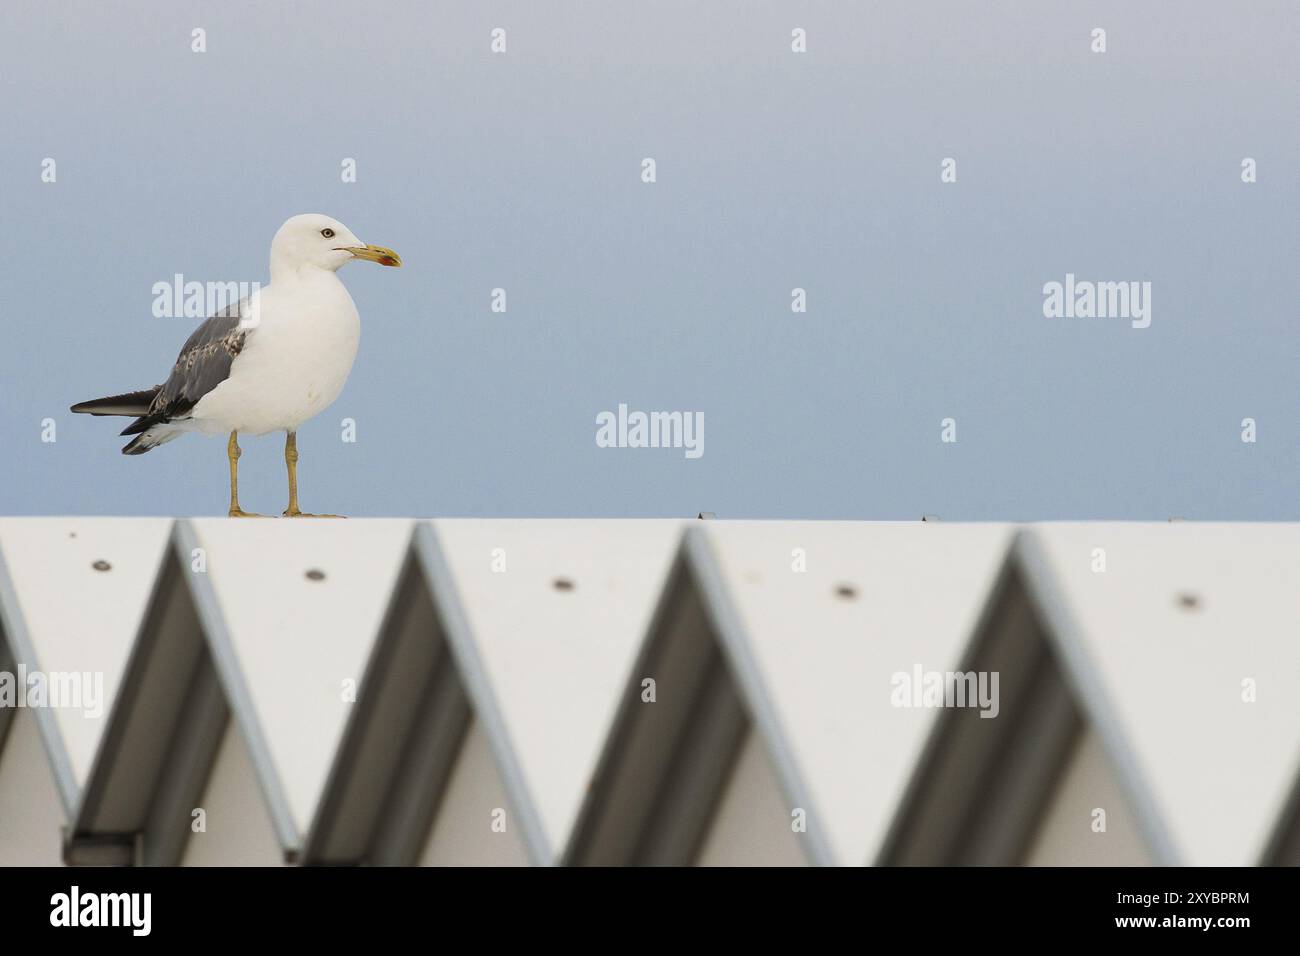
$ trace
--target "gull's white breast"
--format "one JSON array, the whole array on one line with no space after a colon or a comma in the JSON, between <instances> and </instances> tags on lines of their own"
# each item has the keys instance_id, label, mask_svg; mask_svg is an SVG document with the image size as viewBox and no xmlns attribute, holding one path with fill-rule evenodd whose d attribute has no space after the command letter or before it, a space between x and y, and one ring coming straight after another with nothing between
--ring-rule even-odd
<instances>
[{"instance_id":1,"label":"gull's white breast","mask_svg":"<svg viewBox=\"0 0 1300 956\"><path fill-rule=\"evenodd\" d=\"M337 398L349 375L359 344L360 324L356 307L346 288L333 272L313 270L305 274L280 279L260 290L255 325L246 338L243 350L233 361L229 377L199 401L193 410L192 421L201 431L215 433L238 431L256 435L278 430L293 430L326 408Z\"/></svg>"}]
</instances>

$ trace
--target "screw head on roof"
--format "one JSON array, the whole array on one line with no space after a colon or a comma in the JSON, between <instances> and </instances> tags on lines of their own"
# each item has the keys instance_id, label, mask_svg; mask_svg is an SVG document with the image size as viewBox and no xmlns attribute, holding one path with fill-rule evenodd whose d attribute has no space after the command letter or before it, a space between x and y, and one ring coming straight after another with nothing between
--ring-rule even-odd
<instances>
[{"instance_id":1,"label":"screw head on roof","mask_svg":"<svg viewBox=\"0 0 1300 956\"><path fill-rule=\"evenodd\" d=\"M575 585L572 580L564 577L556 577L553 582L553 586L555 590L563 592L570 592L575 589Z\"/></svg>"},{"instance_id":2,"label":"screw head on roof","mask_svg":"<svg viewBox=\"0 0 1300 956\"><path fill-rule=\"evenodd\" d=\"M308 580L317 581L325 580L326 575L322 570L314 568L306 571L305 576Z\"/></svg>"},{"instance_id":3,"label":"screw head on roof","mask_svg":"<svg viewBox=\"0 0 1300 956\"><path fill-rule=\"evenodd\" d=\"M835 587L834 592L837 597L843 600L854 600L858 595L857 589L852 584L842 583Z\"/></svg>"},{"instance_id":4,"label":"screw head on roof","mask_svg":"<svg viewBox=\"0 0 1300 956\"><path fill-rule=\"evenodd\" d=\"M1177 602L1179 606L1185 610L1197 610L1200 606L1200 599L1197 595L1190 592L1184 592L1178 595Z\"/></svg>"},{"instance_id":5,"label":"screw head on roof","mask_svg":"<svg viewBox=\"0 0 1300 956\"><path fill-rule=\"evenodd\" d=\"M111 570L111 563L101 559L94 562L93 561L92 568L97 571L104 572Z\"/></svg>"}]
</instances>

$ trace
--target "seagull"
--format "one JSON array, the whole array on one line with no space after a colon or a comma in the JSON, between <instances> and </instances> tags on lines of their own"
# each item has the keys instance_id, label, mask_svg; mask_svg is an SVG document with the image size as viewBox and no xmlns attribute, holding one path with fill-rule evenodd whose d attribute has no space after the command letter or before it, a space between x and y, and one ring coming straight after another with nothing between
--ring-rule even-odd
<instances>
[{"instance_id":1,"label":"seagull","mask_svg":"<svg viewBox=\"0 0 1300 956\"><path fill-rule=\"evenodd\" d=\"M271 240L269 284L205 320L184 344L166 381L158 386L72 405L71 412L136 418L121 434L135 436L121 451L136 456L188 432L226 436L230 478L229 517L266 517L243 511L238 502L239 432L257 436L284 430L289 502L284 517L340 517L303 513L298 505L296 431L301 424L324 410L336 399L348 377L358 346L361 325L355 304L336 272L356 258L396 268L401 265L400 256L391 249L362 243L342 222L322 214L303 214L288 219Z\"/></svg>"}]
</instances>

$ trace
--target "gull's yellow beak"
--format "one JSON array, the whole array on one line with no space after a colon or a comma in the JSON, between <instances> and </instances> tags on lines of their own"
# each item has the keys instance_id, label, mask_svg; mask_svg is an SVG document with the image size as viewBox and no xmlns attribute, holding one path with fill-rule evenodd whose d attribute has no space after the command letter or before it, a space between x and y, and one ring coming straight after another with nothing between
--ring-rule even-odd
<instances>
[{"instance_id":1,"label":"gull's yellow beak","mask_svg":"<svg viewBox=\"0 0 1300 956\"><path fill-rule=\"evenodd\" d=\"M384 266L401 267L401 258L396 252L390 249L373 245L366 245L358 247L347 247L343 250L350 252L356 258L376 262Z\"/></svg>"}]
</instances>

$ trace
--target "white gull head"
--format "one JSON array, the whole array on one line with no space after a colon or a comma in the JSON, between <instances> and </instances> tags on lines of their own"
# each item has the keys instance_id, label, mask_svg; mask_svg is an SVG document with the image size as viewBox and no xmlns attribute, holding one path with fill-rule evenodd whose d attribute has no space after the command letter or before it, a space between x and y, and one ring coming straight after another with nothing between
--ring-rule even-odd
<instances>
[{"instance_id":1,"label":"white gull head","mask_svg":"<svg viewBox=\"0 0 1300 956\"><path fill-rule=\"evenodd\" d=\"M288 219L277 232L271 243L270 268L272 282L278 277L316 270L334 272L353 259L361 259L395 267L401 265L400 257L391 249L364 244L349 228L334 218L321 214L301 214Z\"/></svg>"}]
</instances>

